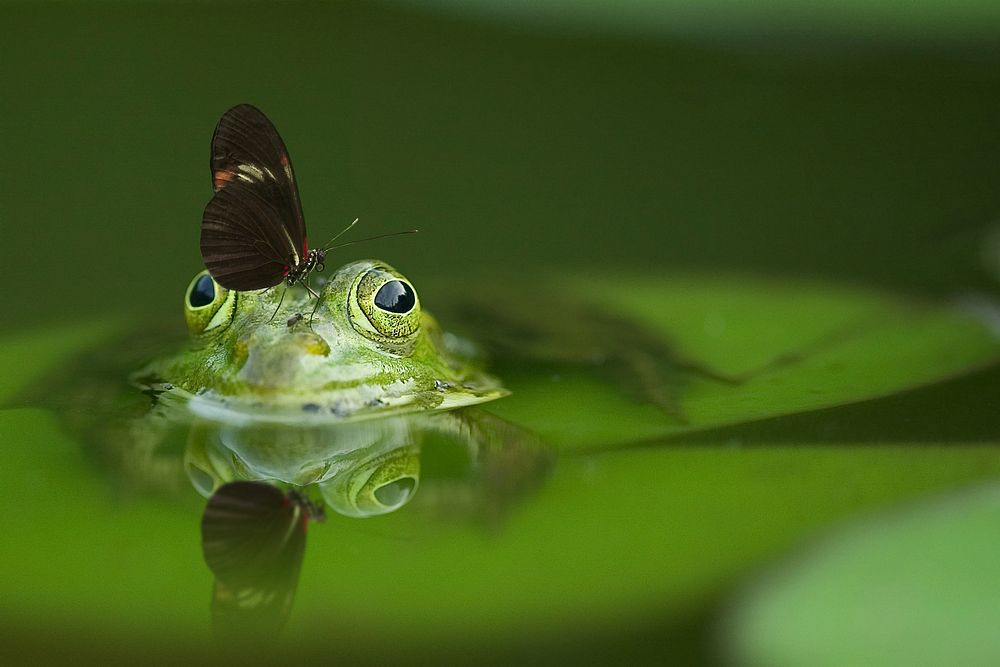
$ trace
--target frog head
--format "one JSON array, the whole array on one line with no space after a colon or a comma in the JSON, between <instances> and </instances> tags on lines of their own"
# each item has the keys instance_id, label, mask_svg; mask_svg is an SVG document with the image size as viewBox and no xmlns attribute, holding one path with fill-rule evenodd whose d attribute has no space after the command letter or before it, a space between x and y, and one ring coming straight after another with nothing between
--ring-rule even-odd
<instances>
[{"instance_id":1,"label":"frog head","mask_svg":"<svg viewBox=\"0 0 1000 667\"><path fill-rule=\"evenodd\" d=\"M145 377L156 377L160 385L190 393L192 409L203 417L294 420L305 419L349 420L401 413L448 409L495 399L507 393L495 379L477 369L462 353L469 345L442 332L433 317L423 310L415 288L403 275L382 261L362 260L340 267L317 292L280 285L260 292L240 292L224 289L205 271L195 276L184 294L184 310L192 341L186 351L145 368Z\"/></svg>"}]
</instances>

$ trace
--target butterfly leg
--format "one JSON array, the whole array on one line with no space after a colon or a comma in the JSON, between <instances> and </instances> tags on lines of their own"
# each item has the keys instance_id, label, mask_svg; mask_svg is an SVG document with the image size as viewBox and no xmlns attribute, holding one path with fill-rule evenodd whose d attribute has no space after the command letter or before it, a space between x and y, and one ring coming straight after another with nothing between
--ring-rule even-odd
<instances>
[{"instance_id":1,"label":"butterfly leg","mask_svg":"<svg viewBox=\"0 0 1000 667\"><path fill-rule=\"evenodd\" d=\"M283 287L282 291L281 296L277 305L274 311L268 321L270 323L274 319L282 304L288 287Z\"/></svg>"},{"instance_id":2,"label":"butterfly leg","mask_svg":"<svg viewBox=\"0 0 1000 667\"><path fill-rule=\"evenodd\" d=\"M306 289L315 299L314 306L310 314L309 321L309 325L311 329L312 326L313 318L318 308L320 301L320 297L318 293L314 291L312 287L306 282L301 282Z\"/></svg>"}]
</instances>

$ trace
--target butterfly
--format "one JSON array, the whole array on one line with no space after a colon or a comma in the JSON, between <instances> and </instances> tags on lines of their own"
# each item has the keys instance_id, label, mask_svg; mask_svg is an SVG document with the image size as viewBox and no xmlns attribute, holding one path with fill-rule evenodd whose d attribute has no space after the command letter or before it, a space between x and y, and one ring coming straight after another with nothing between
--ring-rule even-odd
<instances>
[{"instance_id":1,"label":"butterfly","mask_svg":"<svg viewBox=\"0 0 1000 667\"><path fill-rule=\"evenodd\" d=\"M204 262L213 279L225 288L240 291L261 290L285 283L288 287L300 282L316 296L304 281L312 271L324 271L327 251L360 241L331 245L355 224L355 220L323 247L310 249L293 167L284 143L271 121L257 108L249 104L241 104L227 110L218 123L212 138L210 163L214 195L205 208L202 220L200 246ZM417 230L408 230L397 234L413 233Z\"/></svg>"},{"instance_id":2,"label":"butterfly","mask_svg":"<svg viewBox=\"0 0 1000 667\"><path fill-rule=\"evenodd\" d=\"M260 482L239 481L227 483L216 490L207 503L201 522L203 556L214 577L212 612L215 634L220 640L239 639L261 632L270 637L285 623L291 611L305 549L307 523L326 519L323 510L299 491L284 492L272 485Z\"/></svg>"}]
</instances>

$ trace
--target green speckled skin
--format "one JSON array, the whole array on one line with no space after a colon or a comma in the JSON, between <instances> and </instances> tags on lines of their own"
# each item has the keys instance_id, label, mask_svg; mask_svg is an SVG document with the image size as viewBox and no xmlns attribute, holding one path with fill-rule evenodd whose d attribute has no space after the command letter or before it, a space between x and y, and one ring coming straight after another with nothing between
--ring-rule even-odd
<instances>
[{"instance_id":1,"label":"green speckled skin","mask_svg":"<svg viewBox=\"0 0 1000 667\"><path fill-rule=\"evenodd\" d=\"M451 408L492 400L508 393L494 380L457 352L468 345L442 333L433 317L421 310L419 299L407 314L383 312L372 302L381 282L396 279L409 282L385 263L364 259L339 268L319 291L319 303L303 289L280 286L259 292L229 292L215 284L216 300L203 308L193 308L186 294L184 307L193 338L187 350L150 364L135 377L144 386L177 390L196 396L193 409L203 414L256 417L273 415L342 420Z\"/></svg>"}]
</instances>

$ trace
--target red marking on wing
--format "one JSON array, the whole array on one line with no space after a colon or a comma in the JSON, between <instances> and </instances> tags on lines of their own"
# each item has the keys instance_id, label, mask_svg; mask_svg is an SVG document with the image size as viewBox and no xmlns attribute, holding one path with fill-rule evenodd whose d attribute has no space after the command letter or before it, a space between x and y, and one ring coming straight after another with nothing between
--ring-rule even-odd
<instances>
[{"instance_id":1,"label":"red marking on wing","mask_svg":"<svg viewBox=\"0 0 1000 667\"><path fill-rule=\"evenodd\" d=\"M215 191L219 190L227 183L233 179L234 173L227 170L218 170L213 175L213 187Z\"/></svg>"},{"instance_id":2,"label":"red marking on wing","mask_svg":"<svg viewBox=\"0 0 1000 667\"><path fill-rule=\"evenodd\" d=\"M303 250L302 257L304 258L308 256L308 245L307 238L306 236L303 240Z\"/></svg>"},{"instance_id":3,"label":"red marking on wing","mask_svg":"<svg viewBox=\"0 0 1000 667\"><path fill-rule=\"evenodd\" d=\"M279 160L281 164L283 167L287 167L289 164L289 159L287 154L283 153L280 156Z\"/></svg>"},{"instance_id":4,"label":"red marking on wing","mask_svg":"<svg viewBox=\"0 0 1000 667\"><path fill-rule=\"evenodd\" d=\"M289 265L284 265L283 268L283 275L286 276L288 275L290 269Z\"/></svg>"}]
</instances>

